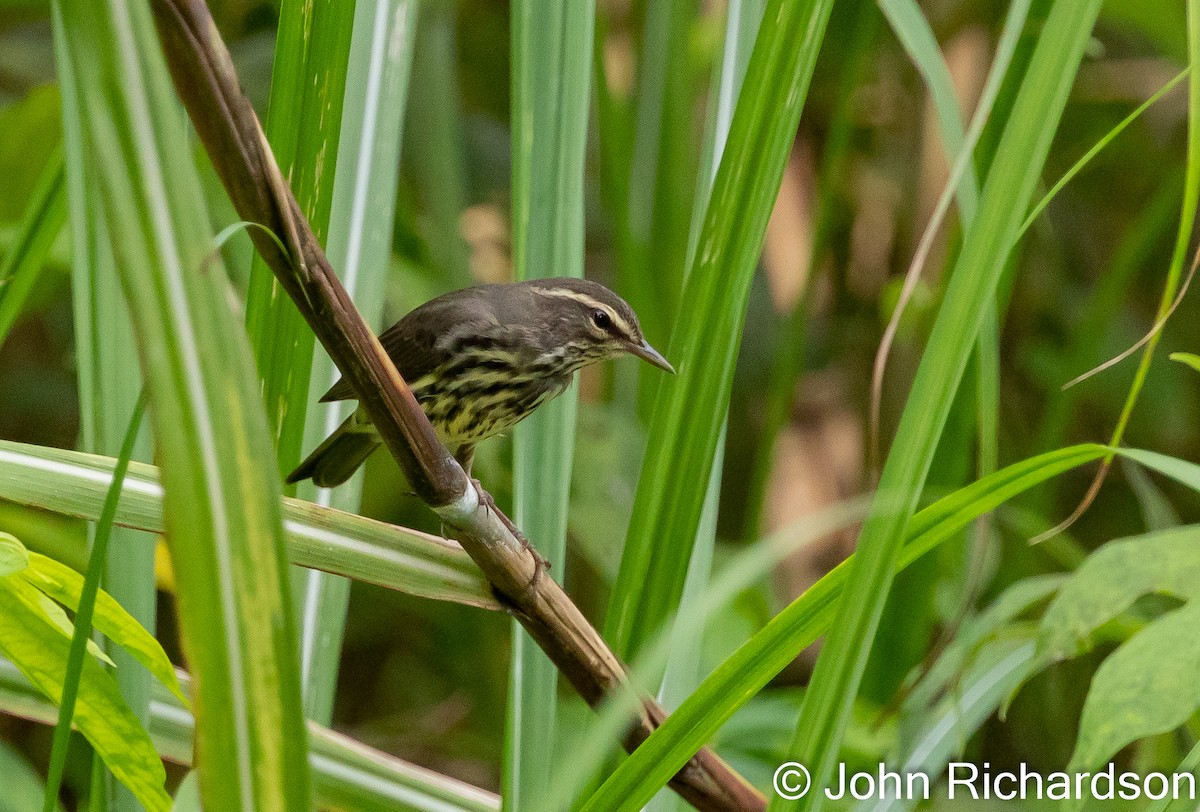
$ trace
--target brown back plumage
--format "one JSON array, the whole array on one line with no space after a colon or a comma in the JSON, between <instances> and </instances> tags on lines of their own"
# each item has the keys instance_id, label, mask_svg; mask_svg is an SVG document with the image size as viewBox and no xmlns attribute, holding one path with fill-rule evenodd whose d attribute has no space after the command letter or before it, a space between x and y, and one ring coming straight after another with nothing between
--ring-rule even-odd
<instances>
[{"instance_id":1,"label":"brown back plumage","mask_svg":"<svg viewBox=\"0 0 1200 812\"><path fill-rule=\"evenodd\" d=\"M623 353L635 354L666 370L672 370L664 358L646 344L634 312L620 297L593 281L560 278L509 284L482 285L442 295L413 310L379 338L441 438L468 468L475 443L511 427L566 388L575 369ZM346 480L380 442L365 412L360 407L287 478L292 483L311 476L318 485L329 487ZM320 399L325 402L355 398L353 390L343 378Z\"/></svg>"}]
</instances>

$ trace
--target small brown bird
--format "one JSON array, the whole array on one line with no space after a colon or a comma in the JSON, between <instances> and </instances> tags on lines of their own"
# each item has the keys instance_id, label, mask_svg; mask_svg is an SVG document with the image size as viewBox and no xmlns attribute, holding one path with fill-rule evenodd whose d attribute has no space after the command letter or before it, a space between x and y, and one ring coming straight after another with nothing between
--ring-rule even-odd
<instances>
[{"instance_id":1,"label":"small brown bird","mask_svg":"<svg viewBox=\"0 0 1200 812\"><path fill-rule=\"evenodd\" d=\"M627 352L673 374L674 370L667 360L645 340L635 313L623 299L599 283L573 278L551 278L508 284L481 285L445 294L418 307L381 335L379 339L442 439L469 474L476 443L508 429L566 389L575 370ZM323 488L344 483L381 442L365 411L360 407L286 479L290 484L309 478ZM321 398L321 402L353 399L354 391L343 378Z\"/></svg>"}]
</instances>

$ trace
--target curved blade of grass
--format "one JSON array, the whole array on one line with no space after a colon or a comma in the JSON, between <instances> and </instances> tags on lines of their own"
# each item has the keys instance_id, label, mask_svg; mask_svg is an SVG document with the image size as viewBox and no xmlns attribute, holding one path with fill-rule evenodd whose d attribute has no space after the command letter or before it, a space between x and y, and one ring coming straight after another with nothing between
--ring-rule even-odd
<instances>
[{"instance_id":1,"label":"curved blade of grass","mask_svg":"<svg viewBox=\"0 0 1200 812\"><path fill-rule=\"evenodd\" d=\"M694 753L709 740L729 717L759 691L804 649L829 629L844 591L853 556L826 575L722 663L702 682L699 688L613 773L590 802L597 809L633 809L653 795ZM1005 501L1050 478L1106 455L1106 446L1082 445L1046 453L1007 467L940 500L915 515L910 523L898 567L903 568Z\"/></svg>"},{"instance_id":2,"label":"curved blade of grass","mask_svg":"<svg viewBox=\"0 0 1200 812\"><path fill-rule=\"evenodd\" d=\"M196 700L202 797L207 808L310 808L311 792L290 603L287 590L278 474L262 461L274 459L248 345L231 312L227 277L213 243L182 117L175 102L149 10L144 0L64 1L63 21L96 175L147 381L159 457L163 462L164 516L177 585L184 651L200 676Z\"/></svg>"},{"instance_id":3,"label":"curved blade of grass","mask_svg":"<svg viewBox=\"0 0 1200 812\"><path fill-rule=\"evenodd\" d=\"M352 38L326 252L361 314L376 331L382 319L387 275L389 271L401 141L415 31L416 0L357 0ZM310 570L294 580L297 597L302 602L300 652L307 716L327 724L331 715L351 583L326 573ZM313 448L334 431L352 407L345 403L316 404L318 400L340 375L324 351L314 352L309 395L309 415L304 434L304 448ZM318 489L309 480L299 486L298 495L318 504L357 511L361 492L361 474L335 490Z\"/></svg>"},{"instance_id":4,"label":"curved blade of grass","mask_svg":"<svg viewBox=\"0 0 1200 812\"><path fill-rule=\"evenodd\" d=\"M139 397L130 419L98 522L80 598L77 605L74 627L69 650L58 719L54 732L43 806L44 812L54 812L66 760L76 699L78 693L87 643L91 637L93 616L101 579L106 564L108 547L120 492L137 439L145 408L145 393Z\"/></svg>"},{"instance_id":5,"label":"curved blade of grass","mask_svg":"<svg viewBox=\"0 0 1200 812\"><path fill-rule=\"evenodd\" d=\"M499 809L499 799L491 793L390 756L317 724L309 721L310 750L309 759L313 771L317 800L322 808L352 809L364 812L390 812L397 810L488 812ZM150 734L163 759L189 765L193 756L194 720L180 700L156 685L148 726ZM52 725L58 710L37 691L10 661L0 657L0 712ZM195 689L181 674L180 682L189 694Z\"/></svg>"},{"instance_id":6,"label":"curved blade of grass","mask_svg":"<svg viewBox=\"0 0 1200 812\"><path fill-rule=\"evenodd\" d=\"M455 542L307 502L284 497L282 504L291 562L419 596L493 609L500 608L477 566ZM113 459L58 449L0 441L0 499L93 521L98 519L115 464ZM162 505L163 494L157 467L132 462L124 484L115 520L117 525L157 534L164 532ZM133 536L130 542L153 549L151 541Z\"/></svg>"},{"instance_id":7,"label":"curved blade of grass","mask_svg":"<svg viewBox=\"0 0 1200 812\"><path fill-rule=\"evenodd\" d=\"M1197 209L1200 204L1200 70L1197 66L1200 62L1200 0L1187 0L1187 34L1189 65L1188 128L1184 190L1177 236L1163 292L1155 318L1156 324L1169 315L1181 282L1195 224ZM1146 344L1120 415L1109 442L1112 447L1119 446L1148 373L1153 356L1162 335L1161 331L1156 331Z\"/></svg>"},{"instance_id":8,"label":"curved blade of grass","mask_svg":"<svg viewBox=\"0 0 1200 812\"><path fill-rule=\"evenodd\" d=\"M328 233L355 3L338 0L283 0L280 7L270 98L264 129L272 151L317 239L324 243ZM300 462L315 338L263 260L256 253L252 263L246 303L246 325L262 382L262 392L274 436L280 472L286 475Z\"/></svg>"},{"instance_id":9,"label":"curved blade of grass","mask_svg":"<svg viewBox=\"0 0 1200 812\"><path fill-rule=\"evenodd\" d=\"M631 523L606 621L606 634L618 655L628 659L677 607L683 587L728 402L750 284L830 12L833 0L806 0L786 3L772 0L763 15L772 24L761 29L746 71L756 79L738 101L700 234L695 264L685 283L681 309L689 317L679 321L667 352L680 374L660 385Z\"/></svg>"},{"instance_id":10,"label":"curved blade of grass","mask_svg":"<svg viewBox=\"0 0 1200 812\"><path fill-rule=\"evenodd\" d=\"M831 628L804 699L791 754L810 769L815 786L824 786L832 775L843 736L902 549L909 518L918 501L956 391L989 308L1020 223L1028 207L1100 7L1098 0L1060 2L1052 7L1000 143L972 227L966 231L962 251L951 277L878 485L881 493L902 495L908 505L898 513L874 513L861 532L837 622ZM794 803L774 798L771 809L819 808L821 792Z\"/></svg>"},{"instance_id":11,"label":"curved blade of grass","mask_svg":"<svg viewBox=\"0 0 1200 812\"><path fill-rule=\"evenodd\" d=\"M21 311L40 274L51 247L66 220L67 206L62 148L55 150L48 159L21 220L14 240L0 263L0 345L2 345Z\"/></svg>"},{"instance_id":12,"label":"curved blade of grass","mask_svg":"<svg viewBox=\"0 0 1200 812\"><path fill-rule=\"evenodd\" d=\"M584 163L587 136L595 8L592 0L520 0L512 6L511 39L512 63L512 204L514 276L519 280L557 276L582 277L584 244ZM550 574L561 581L565 576L567 518L574 444L578 390L576 385L515 427L513 437L513 502L515 522L535 541L540 552L556 565ZM557 760L557 669L514 619L504 758L504 809L531 809L548 791Z\"/></svg>"},{"instance_id":13,"label":"curved blade of grass","mask_svg":"<svg viewBox=\"0 0 1200 812\"><path fill-rule=\"evenodd\" d=\"M1191 71L1190 65L1170 80L1144 102L1136 108L1106 134L1082 156L1072 166L1035 205L1026 218L1019 231L1016 239L1019 240L1049 204L1065 186L1089 164L1094 157L1098 154L1147 110L1159 101L1178 85Z\"/></svg>"},{"instance_id":14,"label":"curved blade of grass","mask_svg":"<svg viewBox=\"0 0 1200 812\"><path fill-rule=\"evenodd\" d=\"M1122 457L1129 459L1168 477L1186 486L1192 490L1200 493L1200 465L1181 459L1156 452L1134 449L1123 449L1119 452Z\"/></svg>"}]
</instances>

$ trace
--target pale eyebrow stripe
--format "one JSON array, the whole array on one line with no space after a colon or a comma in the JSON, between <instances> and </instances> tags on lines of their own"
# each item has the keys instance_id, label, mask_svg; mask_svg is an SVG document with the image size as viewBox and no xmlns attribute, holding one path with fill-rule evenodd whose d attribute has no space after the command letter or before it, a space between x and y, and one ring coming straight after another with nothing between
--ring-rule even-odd
<instances>
[{"instance_id":1,"label":"pale eyebrow stripe","mask_svg":"<svg viewBox=\"0 0 1200 812\"><path fill-rule=\"evenodd\" d=\"M533 291L543 296L564 298L579 302L587 306L605 310L626 335L633 335L634 332L631 325L612 307L584 293L565 289L560 289L533 287Z\"/></svg>"}]
</instances>

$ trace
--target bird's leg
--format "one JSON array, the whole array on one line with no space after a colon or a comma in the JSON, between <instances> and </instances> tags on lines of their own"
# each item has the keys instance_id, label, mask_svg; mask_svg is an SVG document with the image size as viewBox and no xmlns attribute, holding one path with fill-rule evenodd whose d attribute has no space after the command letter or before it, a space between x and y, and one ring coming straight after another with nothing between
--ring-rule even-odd
<instances>
[{"instance_id":1,"label":"bird's leg","mask_svg":"<svg viewBox=\"0 0 1200 812\"><path fill-rule=\"evenodd\" d=\"M475 447L473 443L462 444L453 455L469 478L474 486L485 511L495 510L497 515L509 530L533 556L538 566L535 580L542 571L550 569L551 565L549 561L543 557L509 517L502 512L496 509L494 498L482 485L478 479L471 476L471 469L473 462Z\"/></svg>"}]
</instances>

